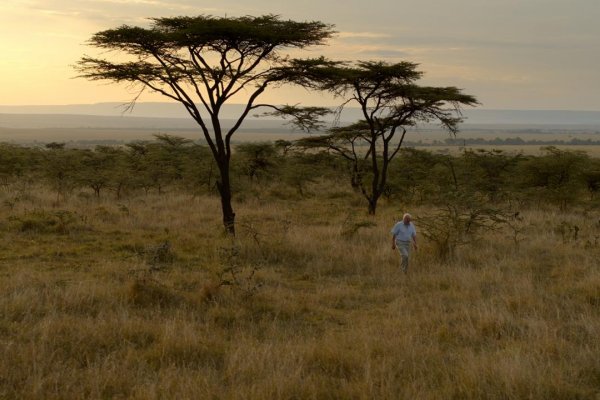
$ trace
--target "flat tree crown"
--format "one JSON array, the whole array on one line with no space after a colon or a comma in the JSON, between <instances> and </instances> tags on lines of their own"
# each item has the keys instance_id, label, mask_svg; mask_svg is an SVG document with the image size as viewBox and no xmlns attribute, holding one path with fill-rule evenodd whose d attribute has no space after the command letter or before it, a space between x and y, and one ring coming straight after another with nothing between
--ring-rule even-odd
<instances>
[{"instance_id":1,"label":"flat tree crown","mask_svg":"<svg viewBox=\"0 0 600 400\"><path fill-rule=\"evenodd\" d=\"M281 50L321 44L334 34L332 26L318 21L299 22L281 19L275 15L232 17L215 17L207 15L189 17L153 18L149 27L123 26L98 32L88 41L92 46L122 53L130 58L99 58L83 56L76 67L83 77L92 80L105 80L130 83L140 88L140 93L146 89L159 93L182 104L208 135L205 117L201 115L200 108L205 109L211 118L218 117L221 106L238 94L248 95L247 106L232 129L227 133L228 137L237 129L250 110L258 108L256 100L268 86L287 83L304 85L302 63L286 55L281 55ZM312 127L314 118L305 118L315 113L307 109L302 116L298 108L288 107L286 114L297 113L294 117L297 123ZM322 58L302 61L310 65L319 65L326 61ZM220 129L219 121L212 119L211 123L215 131Z\"/></svg>"},{"instance_id":2,"label":"flat tree crown","mask_svg":"<svg viewBox=\"0 0 600 400\"><path fill-rule=\"evenodd\" d=\"M267 15L256 17L247 16L235 18L200 15L192 17L151 18L152 23L149 28L124 25L117 28L103 31L94 34L89 43L96 47L123 51L136 55L150 53L170 52L182 48L198 49L203 48L217 52L228 51L262 54L281 47L298 48L321 44L333 35L332 26L318 21L306 22L299 22L288 20L281 20L277 15Z\"/></svg>"},{"instance_id":3,"label":"flat tree crown","mask_svg":"<svg viewBox=\"0 0 600 400\"><path fill-rule=\"evenodd\" d=\"M312 80L312 86L319 89L329 91L340 96L353 93L356 100L363 101L376 98L379 106L381 101L407 98L427 100L457 101L464 105L477 105L477 100L472 96L463 94L460 89L453 87L429 87L416 85L416 81L422 78L424 72L417 70L419 64L405 61L394 63L389 63L381 61L359 61L353 64L333 61L322 62L311 65L307 62L302 61L307 69L306 78Z\"/></svg>"},{"instance_id":4,"label":"flat tree crown","mask_svg":"<svg viewBox=\"0 0 600 400\"><path fill-rule=\"evenodd\" d=\"M218 115L220 106L242 91L249 95L247 111L256 108L255 101L268 85L288 83L303 85L304 64L313 66L325 63L323 57L299 61L281 53L281 49L301 48L321 44L334 34L332 26L318 21L299 22L281 19L275 15L232 17L217 17L201 15L192 17L153 18L150 27L124 26L95 33L89 42L92 46L129 55L129 59L82 57L76 66L82 77L92 80L108 80L118 82L128 82L139 86L142 90L149 89L181 103L186 107L191 116L203 126L197 105L203 106L211 115ZM247 112L240 117L245 118Z\"/></svg>"},{"instance_id":5,"label":"flat tree crown","mask_svg":"<svg viewBox=\"0 0 600 400\"><path fill-rule=\"evenodd\" d=\"M358 133L365 130L382 133L401 127L415 125L419 122L436 120L452 132L456 131L460 119L460 106L474 106L479 104L475 97L464 93L457 87L438 87L420 86L417 82L424 74L418 70L418 64L405 61L394 63L379 61L359 61L352 63L327 60L329 61L313 64L301 61L307 70L303 77L312 88L329 92L350 102L355 101L363 111L364 121L341 130L333 130L333 134L340 136L347 136L350 129Z\"/></svg>"}]
</instances>

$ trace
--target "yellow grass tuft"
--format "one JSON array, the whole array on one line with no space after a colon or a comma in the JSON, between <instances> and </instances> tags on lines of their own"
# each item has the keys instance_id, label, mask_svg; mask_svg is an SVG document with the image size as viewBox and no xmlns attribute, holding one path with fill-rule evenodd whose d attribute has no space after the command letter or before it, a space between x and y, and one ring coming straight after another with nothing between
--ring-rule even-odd
<instances>
[{"instance_id":1,"label":"yellow grass tuft","mask_svg":"<svg viewBox=\"0 0 600 400\"><path fill-rule=\"evenodd\" d=\"M182 300L181 296L166 287L162 284L148 278L134 280L128 284L127 294L127 298L130 303L136 306L142 307L155 306L166 307L178 305Z\"/></svg>"}]
</instances>

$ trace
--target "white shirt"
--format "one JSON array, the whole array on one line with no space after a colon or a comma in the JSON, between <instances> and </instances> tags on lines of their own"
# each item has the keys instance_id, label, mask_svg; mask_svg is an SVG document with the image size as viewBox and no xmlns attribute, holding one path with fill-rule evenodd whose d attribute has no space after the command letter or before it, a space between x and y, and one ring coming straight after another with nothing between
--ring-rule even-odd
<instances>
[{"instance_id":1,"label":"white shirt","mask_svg":"<svg viewBox=\"0 0 600 400\"><path fill-rule=\"evenodd\" d=\"M399 221L401 222L396 223L392 229L391 233L395 238L396 241L410 241L412 237L416 237L416 229L413 223L411 221L407 226L403 221Z\"/></svg>"}]
</instances>

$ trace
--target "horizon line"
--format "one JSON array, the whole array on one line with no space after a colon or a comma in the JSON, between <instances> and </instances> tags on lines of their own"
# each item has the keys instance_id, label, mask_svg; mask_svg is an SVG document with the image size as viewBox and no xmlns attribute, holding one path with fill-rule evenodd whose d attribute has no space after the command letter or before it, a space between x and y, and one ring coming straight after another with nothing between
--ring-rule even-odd
<instances>
[{"instance_id":1,"label":"horizon line","mask_svg":"<svg viewBox=\"0 0 600 400\"><path fill-rule=\"evenodd\" d=\"M462 111L503 111L522 112L522 111L535 112L600 112L600 109L582 109L554 108L550 109L536 108L496 108L474 107L463 108ZM88 106L107 105L126 105L129 103L114 101L105 101L107 102L85 103L74 103L52 104L0 104L2 108L52 107ZM180 103L174 102L146 101L148 102L139 102L135 104L152 104L177 105ZM244 106L246 103L233 103L225 105L234 106ZM360 107L350 107L352 106L344 108L353 109L357 109ZM332 108L338 106L320 106L327 108Z\"/></svg>"}]
</instances>

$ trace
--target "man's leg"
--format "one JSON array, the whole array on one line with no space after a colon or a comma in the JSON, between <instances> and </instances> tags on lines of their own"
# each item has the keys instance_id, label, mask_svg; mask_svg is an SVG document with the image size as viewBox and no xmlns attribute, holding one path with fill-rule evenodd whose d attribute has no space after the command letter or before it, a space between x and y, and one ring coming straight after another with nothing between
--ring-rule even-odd
<instances>
[{"instance_id":1,"label":"man's leg","mask_svg":"<svg viewBox=\"0 0 600 400\"><path fill-rule=\"evenodd\" d=\"M398 248L400 252L401 256L401 267L403 272L407 274L408 268L409 257L410 247L410 242L401 242L398 244Z\"/></svg>"}]
</instances>

